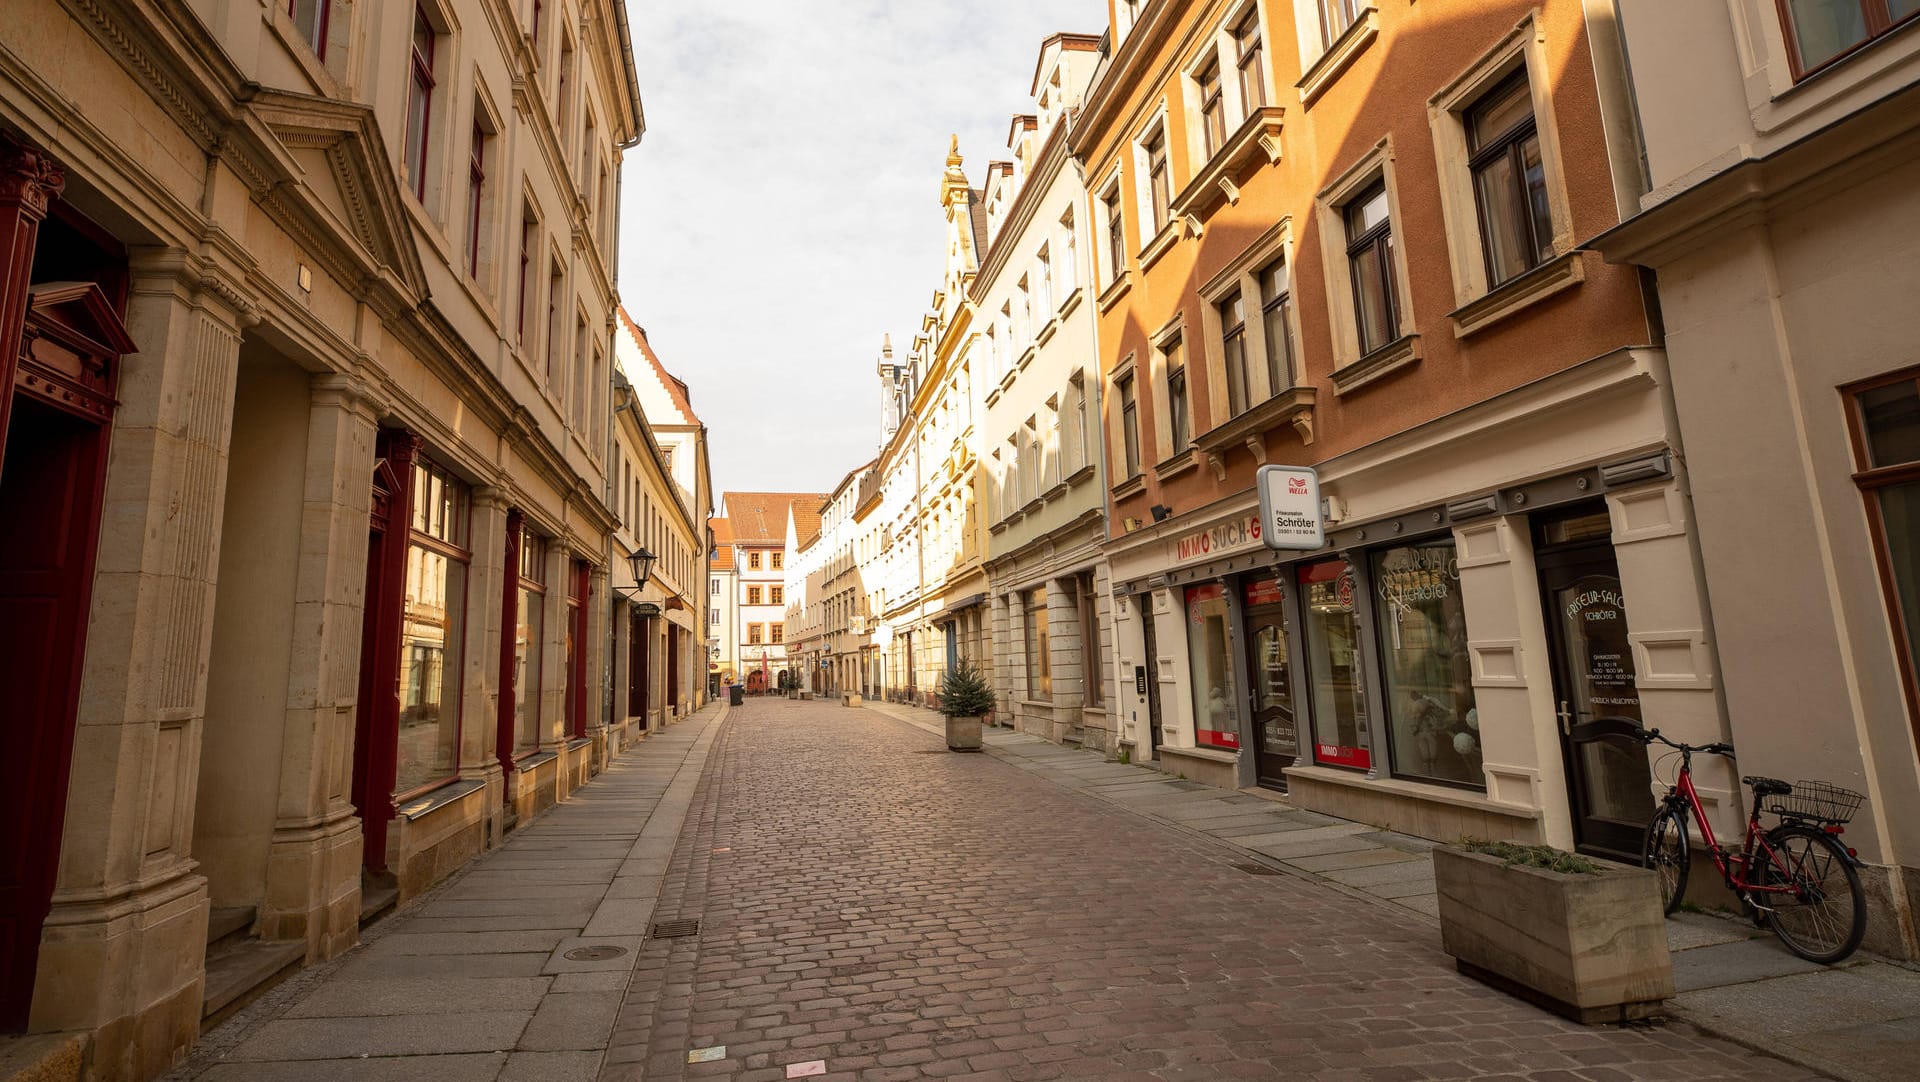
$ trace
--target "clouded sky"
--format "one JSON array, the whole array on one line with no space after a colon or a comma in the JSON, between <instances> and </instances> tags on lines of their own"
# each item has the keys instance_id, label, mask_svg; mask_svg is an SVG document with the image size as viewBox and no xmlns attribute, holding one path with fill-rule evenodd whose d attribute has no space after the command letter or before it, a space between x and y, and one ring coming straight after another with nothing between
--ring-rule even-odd
<instances>
[{"instance_id":1,"label":"clouded sky","mask_svg":"<svg viewBox=\"0 0 1920 1082\"><path fill-rule=\"evenodd\" d=\"M620 295L669 370L689 383L694 409L708 426L715 495L727 490L827 491L878 448L880 396L874 367L884 332L904 349L939 282L944 227L937 196L950 134L959 133L969 179L978 187L987 161L1004 157L1008 117L1032 108L1028 92L1041 41L1056 30L1100 34L1107 16L1106 0L739 0L726 6L685 0L630 0L629 13L648 130L641 145L628 153L623 174Z\"/></svg>"}]
</instances>

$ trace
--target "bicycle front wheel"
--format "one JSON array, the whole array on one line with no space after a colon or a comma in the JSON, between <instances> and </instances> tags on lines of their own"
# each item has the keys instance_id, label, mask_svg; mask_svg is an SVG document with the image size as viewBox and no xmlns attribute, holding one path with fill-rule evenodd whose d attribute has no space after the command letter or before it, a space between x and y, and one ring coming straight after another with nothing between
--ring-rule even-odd
<instances>
[{"instance_id":1,"label":"bicycle front wheel","mask_svg":"<svg viewBox=\"0 0 1920 1082\"><path fill-rule=\"evenodd\" d=\"M1756 895L1756 900L1769 908L1768 926L1795 954L1823 965L1838 962L1853 953L1863 939L1866 922L1865 896L1858 873L1840 843L1830 835L1807 824L1789 823L1776 828L1765 837L1774 854L1764 867L1762 881L1770 886L1785 886L1791 889L1781 893L1767 892Z\"/></svg>"},{"instance_id":2,"label":"bicycle front wheel","mask_svg":"<svg viewBox=\"0 0 1920 1082\"><path fill-rule=\"evenodd\" d=\"M1643 849L1643 866L1655 870L1659 879L1663 912L1669 916L1677 909L1685 894L1690 868L1690 852L1685 813L1678 807L1666 806L1659 811L1648 826Z\"/></svg>"}]
</instances>

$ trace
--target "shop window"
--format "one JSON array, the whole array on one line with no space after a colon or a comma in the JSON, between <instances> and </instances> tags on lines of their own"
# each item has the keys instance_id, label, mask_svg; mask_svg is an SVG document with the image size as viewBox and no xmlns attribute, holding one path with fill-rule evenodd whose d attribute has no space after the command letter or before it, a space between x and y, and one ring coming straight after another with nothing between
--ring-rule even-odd
<instances>
[{"instance_id":1,"label":"shop window","mask_svg":"<svg viewBox=\"0 0 1920 1082\"><path fill-rule=\"evenodd\" d=\"M1023 596L1025 631L1027 685L1029 698L1037 700L1052 700L1049 630L1049 618L1045 590L1027 591Z\"/></svg>"},{"instance_id":2,"label":"shop window","mask_svg":"<svg viewBox=\"0 0 1920 1082\"><path fill-rule=\"evenodd\" d=\"M1480 237L1490 284L1497 285L1547 261L1553 254L1553 232L1544 165L1526 70L1520 70L1482 97L1465 115L1470 167L1479 215Z\"/></svg>"},{"instance_id":3,"label":"shop window","mask_svg":"<svg viewBox=\"0 0 1920 1082\"><path fill-rule=\"evenodd\" d=\"M1085 573L1076 580L1075 593L1080 629L1085 690L1083 703L1090 708L1101 705L1104 699L1104 652L1099 624L1096 585L1093 574Z\"/></svg>"},{"instance_id":4,"label":"shop window","mask_svg":"<svg viewBox=\"0 0 1920 1082\"><path fill-rule=\"evenodd\" d=\"M523 538L519 553L517 610L513 679L514 697L514 754L518 756L536 750L540 743L539 716L541 712L546 592L547 543L529 532Z\"/></svg>"},{"instance_id":5,"label":"shop window","mask_svg":"<svg viewBox=\"0 0 1920 1082\"><path fill-rule=\"evenodd\" d=\"M587 701L585 677L587 633L587 601L590 566L585 561L573 560L568 578L568 587L564 653L566 687L563 717L557 720L553 736L556 743L568 737L576 738L585 737ZM670 669L668 678L674 678Z\"/></svg>"},{"instance_id":6,"label":"shop window","mask_svg":"<svg viewBox=\"0 0 1920 1082\"><path fill-rule=\"evenodd\" d=\"M1481 741L1473 688L1466 622L1453 541L1445 539L1374 552L1371 571L1393 775L1484 788Z\"/></svg>"},{"instance_id":7,"label":"shop window","mask_svg":"<svg viewBox=\"0 0 1920 1082\"><path fill-rule=\"evenodd\" d=\"M1296 573L1302 601L1304 641L1314 732L1314 760L1319 764L1364 769L1372 768L1370 727L1362 663L1361 637L1356 609L1357 577L1352 566L1344 558L1301 566Z\"/></svg>"},{"instance_id":8,"label":"shop window","mask_svg":"<svg viewBox=\"0 0 1920 1082\"><path fill-rule=\"evenodd\" d=\"M1796 76L1804 76L1852 52L1873 39L1886 34L1920 14L1920 0L1779 0L1779 10L1784 25Z\"/></svg>"},{"instance_id":9,"label":"shop window","mask_svg":"<svg viewBox=\"0 0 1920 1082\"><path fill-rule=\"evenodd\" d=\"M1232 751L1240 746L1240 693L1237 687L1228 622L1229 608L1225 586L1217 584L1189 587L1185 593L1188 622L1189 661L1194 703L1196 745Z\"/></svg>"},{"instance_id":10,"label":"shop window","mask_svg":"<svg viewBox=\"0 0 1920 1082\"><path fill-rule=\"evenodd\" d=\"M422 458L415 462L404 597L396 793L412 792L448 780L455 774L458 765L461 656L466 578L471 556L467 549L469 504L466 486L440 467Z\"/></svg>"},{"instance_id":11,"label":"shop window","mask_svg":"<svg viewBox=\"0 0 1920 1082\"><path fill-rule=\"evenodd\" d=\"M1891 623L1909 699L1909 711L1916 733L1920 733L1920 374L1919 370L1852 391L1849 411L1859 472L1854 476L1863 493Z\"/></svg>"}]
</instances>

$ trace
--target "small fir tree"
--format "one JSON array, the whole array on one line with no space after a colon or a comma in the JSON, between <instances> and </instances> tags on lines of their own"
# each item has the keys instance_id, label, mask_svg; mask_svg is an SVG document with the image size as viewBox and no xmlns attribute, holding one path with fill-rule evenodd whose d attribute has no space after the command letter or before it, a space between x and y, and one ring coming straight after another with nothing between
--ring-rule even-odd
<instances>
[{"instance_id":1,"label":"small fir tree","mask_svg":"<svg viewBox=\"0 0 1920 1082\"><path fill-rule=\"evenodd\" d=\"M983 675L969 663L964 663L947 672L941 686L941 712L950 717L975 717L987 715L993 710L995 703L994 694Z\"/></svg>"}]
</instances>

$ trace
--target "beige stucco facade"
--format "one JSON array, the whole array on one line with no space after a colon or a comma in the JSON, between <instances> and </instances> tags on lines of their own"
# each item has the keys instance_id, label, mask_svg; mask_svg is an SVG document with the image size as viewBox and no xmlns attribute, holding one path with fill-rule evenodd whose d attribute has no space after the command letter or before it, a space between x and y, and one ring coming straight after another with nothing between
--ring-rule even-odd
<instances>
[{"instance_id":1,"label":"beige stucco facade","mask_svg":"<svg viewBox=\"0 0 1920 1082\"><path fill-rule=\"evenodd\" d=\"M295 958L316 962L353 946L369 893L422 891L594 770L606 627L608 367L612 344L614 196L621 154L643 128L619 4L545 3L542 28L529 27L533 4L440 0L414 5L335 2L323 36L292 23L285 4L173 0L13 4L0 24L0 130L45 155L65 177L52 218L94 240L134 349L119 358L81 673L69 722L71 766L52 889L31 974L29 1029L84 1034L89 1079L149 1078L178 1060L215 1004L203 974L211 924L236 923L242 945L290 945ZM511 526L544 542L545 635L525 645L557 678L525 707L547 759L525 771L500 754L504 590ZM399 686L404 705L364 694L370 672ZM409 54L418 16L433 46L416 66Z\"/></svg>"},{"instance_id":2,"label":"beige stucco facade","mask_svg":"<svg viewBox=\"0 0 1920 1082\"><path fill-rule=\"evenodd\" d=\"M1742 773L1829 781L1867 794L1844 838L1862 854L1871 901L1867 946L1910 958L1920 949L1920 770L1913 685L1913 562L1901 542L1911 525L1882 510L1899 488L1876 488L1877 459L1849 428L1868 424L1856 386L1914 369L1920 322L1911 300L1920 289L1920 23L1904 23L1825 66L1807 72L1779 8L1767 0L1728 0L1682 5L1622 0L1621 25L1640 110L1650 187L1633 218L1595 244L1609 259L1655 269L1731 728ZM1687 101L1687 109L1653 108L1662 101Z\"/></svg>"}]
</instances>

